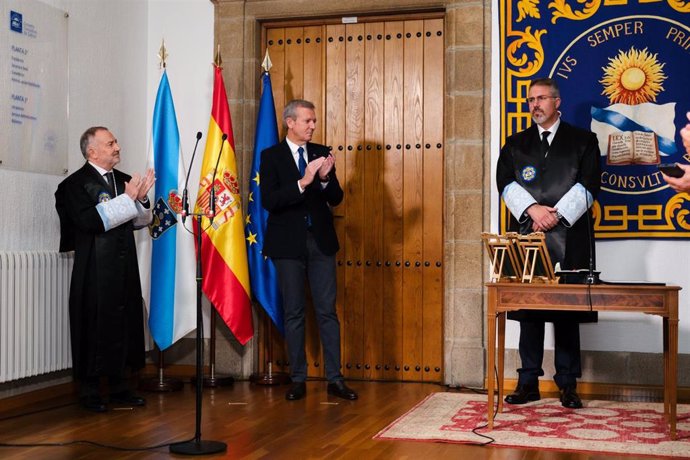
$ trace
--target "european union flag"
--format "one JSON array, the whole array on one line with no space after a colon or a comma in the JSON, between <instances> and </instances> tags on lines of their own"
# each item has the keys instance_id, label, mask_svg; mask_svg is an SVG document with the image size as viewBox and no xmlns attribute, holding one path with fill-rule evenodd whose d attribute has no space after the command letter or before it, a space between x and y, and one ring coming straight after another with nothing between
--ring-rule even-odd
<instances>
[{"instance_id":1,"label":"european union flag","mask_svg":"<svg viewBox=\"0 0 690 460\"><path fill-rule=\"evenodd\" d=\"M254 146L254 153L249 188L249 198L245 229L251 288L255 296L280 332L284 335L282 300L279 290L276 270L271 260L264 257L262 253L266 224L268 213L261 205L260 182L259 168L261 161L261 151L278 143L278 130L269 72L264 72L262 76L263 90L260 102Z\"/></svg>"}]
</instances>

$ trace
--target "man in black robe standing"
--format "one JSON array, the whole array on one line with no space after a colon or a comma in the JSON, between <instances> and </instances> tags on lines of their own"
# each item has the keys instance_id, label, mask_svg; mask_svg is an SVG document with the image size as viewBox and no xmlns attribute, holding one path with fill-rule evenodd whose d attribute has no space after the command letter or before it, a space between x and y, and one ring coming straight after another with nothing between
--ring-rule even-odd
<instances>
[{"instance_id":1,"label":"man in black robe standing","mask_svg":"<svg viewBox=\"0 0 690 460\"><path fill-rule=\"evenodd\" d=\"M560 94L556 83L551 78L532 80L527 100L534 125L509 137L501 150L496 173L498 190L511 214L510 230L525 234L536 232L545 232L548 251L553 264L560 264L561 270L585 269L594 264L593 218L586 217L600 188L600 153L596 135L589 131L577 128L560 119ZM508 318L520 321L519 353L522 362L516 391L505 398L506 403L521 404L540 399L538 377L544 375L542 367L545 321L554 323L556 383L561 391L560 401L565 408L582 408L582 403L576 391L576 380L581 374L579 323L596 321L596 312L536 311L520 310L509 314Z\"/></svg>"},{"instance_id":2,"label":"man in black robe standing","mask_svg":"<svg viewBox=\"0 0 690 460\"><path fill-rule=\"evenodd\" d=\"M137 174L132 177L112 168L120 162L120 148L113 134L105 127L93 127L86 130L80 140L80 147L86 163L62 182L55 193L56 205L61 227L60 252L75 251L69 299L72 355L74 377L80 384L80 401L84 408L96 412L105 412L107 407L100 394L100 377L107 377L110 391L110 402L117 405L142 406L146 401L132 392L126 377L126 369L135 370L144 367L145 355L143 324L143 305L133 230L148 224L153 219L147 195L155 180L153 169L149 169L143 177Z\"/></svg>"}]
</instances>

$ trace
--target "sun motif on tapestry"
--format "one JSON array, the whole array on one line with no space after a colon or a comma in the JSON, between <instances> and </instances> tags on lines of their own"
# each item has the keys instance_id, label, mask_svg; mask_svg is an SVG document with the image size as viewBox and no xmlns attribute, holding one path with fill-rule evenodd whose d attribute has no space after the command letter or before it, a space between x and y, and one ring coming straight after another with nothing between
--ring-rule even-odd
<instances>
[{"instance_id":1,"label":"sun motif on tapestry","mask_svg":"<svg viewBox=\"0 0 690 460\"><path fill-rule=\"evenodd\" d=\"M632 46L629 51L619 51L618 55L609 59L609 64L602 68L604 75L600 82L604 88L601 94L608 97L611 104L620 103L634 105L649 102L656 102L656 96L664 89L662 83L667 77L663 71L664 63L660 63L657 59L657 54L651 54L646 48L642 50L637 50Z\"/></svg>"}]
</instances>

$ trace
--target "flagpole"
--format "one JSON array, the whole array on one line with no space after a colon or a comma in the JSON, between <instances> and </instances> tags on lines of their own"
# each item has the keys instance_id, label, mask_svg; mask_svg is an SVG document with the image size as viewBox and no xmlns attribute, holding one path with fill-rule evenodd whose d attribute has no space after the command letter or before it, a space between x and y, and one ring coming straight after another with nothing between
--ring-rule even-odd
<instances>
[{"instance_id":1,"label":"flagpole","mask_svg":"<svg viewBox=\"0 0 690 460\"><path fill-rule=\"evenodd\" d=\"M145 391L156 392L169 392L178 391L183 388L183 382L179 379L171 377L164 377L164 352L159 349L159 353L157 377L147 377L140 380L139 388Z\"/></svg>"},{"instance_id":2,"label":"flagpole","mask_svg":"<svg viewBox=\"0 0 690 460\"><path fill-rule=\"evenodd\" d=\"M272 339L274 326L268 315L264 313L263 324L262 330L263 334L264 350L266 350L266 356L263 363L266 370L262 373L260 372L255 373L250 376L250 382L257 385L273 386L286 384L291 381L289 377L286 373L278 372L273 372L273 341Z\"/></svg>"},{"instance_id":3,"label":"flagpole","mask_svg":"<svg viewBox=\"0 0 690 460\"><path fill-rule=\"evenodd\" d=\"M152 126L151 141L153 145L153 157L149 159L158 170L160 160L162 166L166 157L173 158L177 161L179 148L179 136L172 98L166 75L166 61L168 54L163 40L158 54L162 75L154 110L154 121ZM183 380L164 376L164 352L158 345L157 341L158 337L149 324L158 353L158 361L157 376L147 377L140 381L139 386L142 390L156 392L165 392L178 391L183 388ZM157 313L169 306L165 301L159 302L161 298L154 297L152 292L152 302L150 302L151 318L159 316L151 311L155 308ZM176 135L161 136L167 141L159 143L156 141L157 133L166 132L166 128L172 130ZM164 174L158 178L157 189L161 183L166 184L167 176ZM152 261L155 257L157 236L151 231L154 242ZM169 250L169 246L163 246L158 248L164 252ZM166 149L172 145L178 148L173 152ZM154 203L158 202L159 190L154 198ZM155 204L152 212L156 213ZM167 169L163 167L159 169Z\"/></svg>"},{"instance_id":4,"label":"flagpole","mask_svg":"<svg viewBox=\"0 0 690 460\"><path fill-rule=\"evenodd\" d=\"M213 305L211 307L210 329L209 350L209 371L210 375L203 375L203 386L207 388L214 388L231 385L235 382L232 376L221 374L216 374L215 370L216 340L216 318L218 313ZM196 376L193 376L190 380L193 385L196 381Z\"/></svg>"},{"instance_id":5,"label":"flagpole","mask_svg":"<svg viewBox=\"0 0 690 460\"><path fill-rule=\"evenodd\" d=\"M260 205L260 176L259 171L261 150L278 143L278 132L275 109L270 81L270 69L272 65L267 48L261 66L263 71L261 77L263 85L257 121L251 179L249 183L250 197L248 208L248 218L246 226L252 288L257 303L263 306L263 324L261 328L264 354L263 365L264 372L258 372L250 375L250 382L259 385L278 385L290 382L288 374L273 372L273 331L281 328L273 324L282 325L282 309L276 273L272 263L261 255L267 215Z\"/></svg>"}]
</instances>

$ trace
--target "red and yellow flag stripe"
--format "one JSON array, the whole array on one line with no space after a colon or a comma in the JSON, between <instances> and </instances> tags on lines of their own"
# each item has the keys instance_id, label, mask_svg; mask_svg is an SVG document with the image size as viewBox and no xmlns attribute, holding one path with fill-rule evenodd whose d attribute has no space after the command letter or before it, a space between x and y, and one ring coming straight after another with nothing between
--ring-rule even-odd
<instances>
[{"instance_id":1,"label":"red and yellow flag stripe","mask_svg":"<svg viewBox=\"0 0 690 460\"><path fill-rule=\"evenodd\" d=\"M202 243L202 268L203 276L202 289L239 342L244 345L253 335L253 329L247 256L244 238L244 226L231 118L222 73L222 68L215 66L213 102L201 172L200 185L194 212L208 214L210 206L210 192L213 183L216 199L216 213L212 221L207 217L201 219ZM227 134L227 140L223 142L223 134ZM200 231L195 224L195 232ZM217 170L214 174L217 161Z\"/></svg>"}]
</instances>

